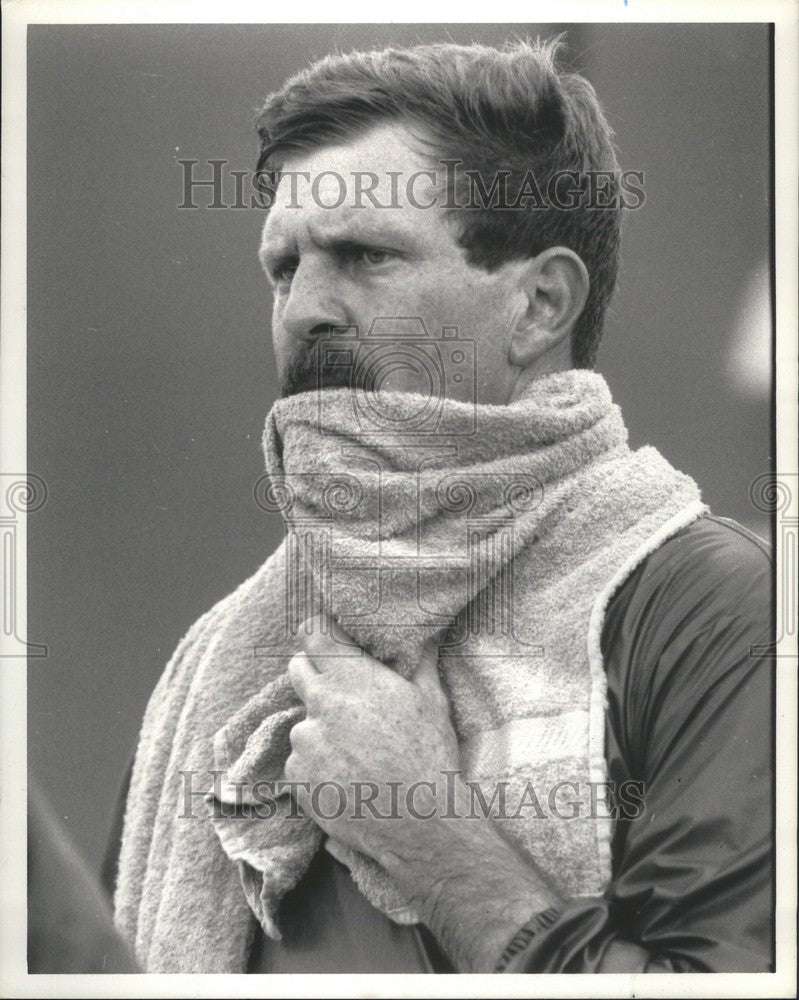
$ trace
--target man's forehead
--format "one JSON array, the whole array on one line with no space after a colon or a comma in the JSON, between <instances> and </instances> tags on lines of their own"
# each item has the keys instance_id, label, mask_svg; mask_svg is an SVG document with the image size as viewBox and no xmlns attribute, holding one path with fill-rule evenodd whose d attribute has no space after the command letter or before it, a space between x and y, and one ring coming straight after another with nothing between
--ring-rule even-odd
<instances>
[{"instance_id":1,"label":"man's forehead","mask_svg":"<svg viewBox=\"0 0 799 1000\"><path fill-rule=\"evenodd\" d=\"M295 243L304 236L317 243L322 244L339 240L364 241L392 238L402 239L419 230L418 219L411 219L405 210L379 209L368 206L357 208L347 205L327 209L313 204L295 209L275 205L270 211L263 230L262 247L290 242Z\"/></svg>"},{"instance_id":2,"label":"man's forehead","mask_svg":"<svg viewBox=\"0 0 799 1000\"><path fill-rule=\"evenodd\" d=\"M291 168L294 174L282 177L263 229L261 249L297 243L307 238L321 244L341 240L369 242L382 240L405 241L426 241L427 237L438 239L444 235L446 213L441 204L439 180L432 169L419 176L420 167L414 165L407 171L374 170L368 178L359 178L356 172L323 167L324 172L314 173L315 162L293 161Z\"/></svg>"},{"instance_id":3,"label":"man's forehead","mask_svg":"<svg viewBox=\"0 0 799 1000\"><path fill-rule=\"evenodd\" d=\"M382 124L344 141L323 144L316 148L287 157L281 165L279 183L274 200L274 207L295 209L324 206L331 210L349 205L359 209L389 204L392 209L415 208L415 202L428 201L431 189L441 182L435 156L424 152L420 143L420 136L401 123L394 122Z\"/></svg>"},{"instance_id":4,"label":"man's forehead","mask_svg":"<svg viewBox=\"0 0 799 1000\"><path fill-rule=\"evenodd\" d=\"M410 172L431 166L431 158L422 151L419 140L422 134L401 122L385 122L367 129L345 140L321 143L318 147L287 157L281 166L285 172L305 170L317 175L326 171L373 173L379 175L391 172Z\"/></svg>"}]
</instances>

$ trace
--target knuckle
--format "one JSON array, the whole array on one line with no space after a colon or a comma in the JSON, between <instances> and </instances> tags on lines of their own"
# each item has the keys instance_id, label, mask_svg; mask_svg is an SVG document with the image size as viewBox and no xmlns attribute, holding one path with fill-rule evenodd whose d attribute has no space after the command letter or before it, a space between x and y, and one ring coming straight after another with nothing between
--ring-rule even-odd
<instances>
[{"instance_id":1,"label":"knuckle","mask_svg":"<svg viewBox=\"0 0 799 1000\"><path fill-rule=\"evenodd\" d=\"M293 752L299 751L308 744L308 735L309 721L303 720L294 725L289 732L289 741Z\"/></svg>"},{"instance_id":2,"label":"knuckle","mask_svg":"<svg viewBox=\"0 0 799 1000\"><path fill-rule=\"evenodd\" d=\"M300 676L302 672L304 664L304 653L299 652L293 655L289 661L287 668L287 672L290 680L293 686L296 686L296 682Z\"/></svg>"},{"instance_id":3,"label":"knuckle","mask_svg":"<svg viewBox=\"0 0 799 1000\"><path fill-rule=\"evenodd\" d=\"M284 766L283 773L285 780L292 782L299 783L307 779L307 768L301 757L299 757L296 753L292 753L287 759Z\"/></svg>"},{"instance_id":4,"label":"knuckle","mask_svg":"<svg viewBox=\"0 0 799 1000\"><path fill-rule=\"evenodd\" d=\"M293 752L308 756L317 750L324 737L324 727L316 720L305 718L293 726L289 732L289 741Z\"/></svg>"},{"instance_id":5,"label":"knuckle","mask_svg":"<svg viewBox=\"0 0 799 1000\"><path fill-rule=\"evenodd\" d=\"M325 637L316 632L303 636L303 649L311 658L322 657L327 651Z\"/></svg>"},{"instance_id":6,"label":"knuckle","mask_svg":"<svg viewBox=\"0 0 799 1000\"><path fill-rule=\"evenodd\" d=\"M320 650L323 646L324 640L321 630L321 621L317 618L310 618L305 621L300 629L299 638L302 649L309 653Z\"/></svg>"}]
</instances>

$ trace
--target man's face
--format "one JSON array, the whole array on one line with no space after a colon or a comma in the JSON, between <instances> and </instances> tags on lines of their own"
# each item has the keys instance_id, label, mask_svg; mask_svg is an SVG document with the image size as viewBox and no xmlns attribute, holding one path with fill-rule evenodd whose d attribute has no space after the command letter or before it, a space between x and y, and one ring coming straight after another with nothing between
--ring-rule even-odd
<instances>
[{"instance_id":1,"label":"man's face","mask_svg":"<svg viewBox=\"0 0 799 1000\"><path fill-rule=\"evenodd\" d=\"M409 145L410 135L402 125L388 123L345 145L325 148L285 161L281 180L263 232L260 256L273 288L272 337L282 396L324 385L352 385L353 368L316 365L321 346L330 342L331 328L352 327L348 337L362 339L372 332L379 335L383 361L369 365L374 388L439 394L466 402L504 404L510 401L519 370L508 361L509 340L520 297L513 294L511 267L500 268L491 274L469 265L457 241L456 220L437 204L428 208L437 190L431 177L417 176L409 193L407 183L416 172L436 168ZM415 348L407 346L420 329L417 319L422 321L432 341L447 352L442 383L433 387L429 373L413 361ZM366 194L356 199L355 172L377 174L373 197L382 207L375 206ZM466 350L459 353L441 342L443 328L455 329ZM374 181L365 179L362 187L369 188ZM288 172L299 172L293 181Z\"/></svg>"}]
</instances>

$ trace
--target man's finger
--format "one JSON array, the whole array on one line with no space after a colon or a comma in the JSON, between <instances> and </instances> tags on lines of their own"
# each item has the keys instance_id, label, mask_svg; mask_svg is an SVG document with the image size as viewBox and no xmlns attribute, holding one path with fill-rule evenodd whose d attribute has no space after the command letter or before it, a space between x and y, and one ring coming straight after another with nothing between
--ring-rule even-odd
<instances>
[{"instance_id":1,"label":"man's finger","mask_svg":"<svg viewBox=\"0 0 799 1000\"><path fill-rule=\"evenodd\" d=\"M299 652L293 656L289 662L287 671L290 682L301 701L310 709L310 703L313 699L314 684L318 679L318 673L309 657L303 652Z\"/></svg>"},{"instance_id":2,"label":"man's finger","mask_svg":"<svg viewBox=\"0 0 799 1000\"><path fill-rule=\"evenodd\" d=\"M444 694L438 669L438 642L431 637L424 644L421 651L420 662L412 678L413 682L419 687L438 694Z\"/></svg>"}]
</instances>

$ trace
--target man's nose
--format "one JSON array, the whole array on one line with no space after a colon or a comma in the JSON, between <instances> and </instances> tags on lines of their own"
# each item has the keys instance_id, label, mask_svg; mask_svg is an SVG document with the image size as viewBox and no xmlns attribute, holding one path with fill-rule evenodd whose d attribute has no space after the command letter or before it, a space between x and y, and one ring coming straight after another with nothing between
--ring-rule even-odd
<instances>
[{"instance_id":1,"label":"man's nose","mask_svg":"<svg viewBox=\"0 0 799 1000\"><path fill-rule=\"evenodd\" d=\"M346 309L341 294L341 290L324 268L301 262L294 274L289 292L282 309L281 320L283 327L292 338L303 338L319 327L347 325Z\"/></svg>"}]
</instances>

